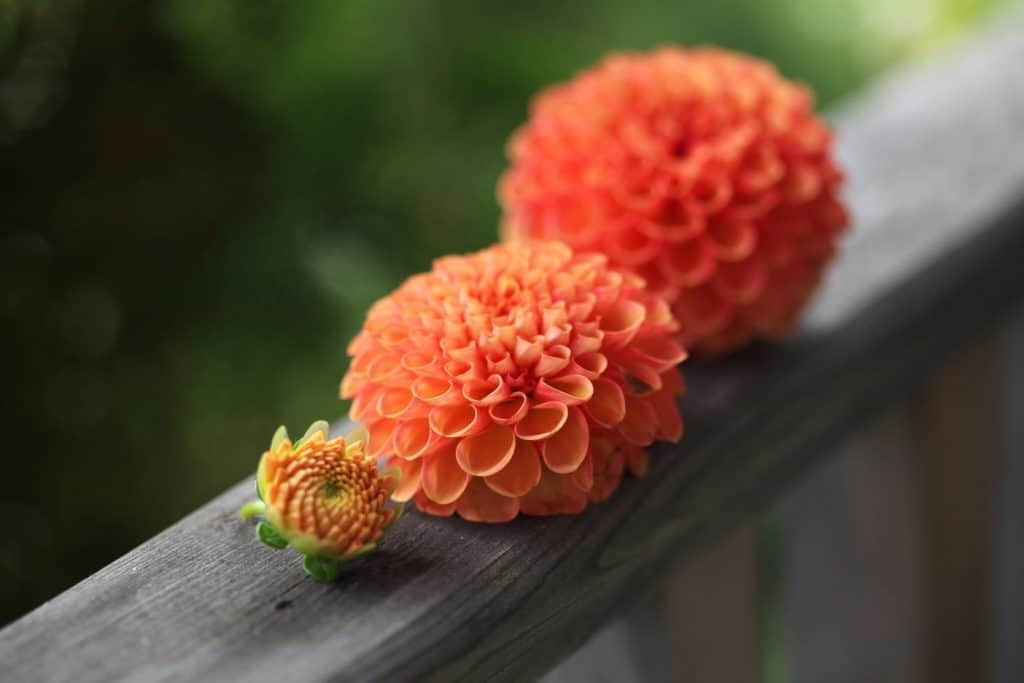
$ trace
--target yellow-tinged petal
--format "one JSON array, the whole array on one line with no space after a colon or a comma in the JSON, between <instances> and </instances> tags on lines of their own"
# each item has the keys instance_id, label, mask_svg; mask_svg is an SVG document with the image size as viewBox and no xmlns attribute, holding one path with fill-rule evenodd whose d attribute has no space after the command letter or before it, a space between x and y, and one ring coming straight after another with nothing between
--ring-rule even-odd
<instances>
[{"instance_id":1,"label":"yellow-tinged petal","mask_svg":"<svg viewBox=\"0 0 1024 683\"><path fill-rule=\"evenodd\" d=\"M540 458L533 443L517 438L514 452L512 457L502 470L485 478L487 485L495 492L505 496L515 498L526 494L540 482L541 470Z\"/></svg>"},{"instance_id":2,"label":"yellow-tinged petal","mask_svg":"<svg viewBox=\"0 0 1024 683\"><path fill-rule=\"evenodd\" d=\"M512 429L506 426L494 426L483 433L462 439L456 449L457 462L465 472L480 477L485 477L500 471L509 461L513 455L515 447L515 439Z\"/></svg>"},{"instance_id":3,"label":"yellow-tinged petal","mask_svg":"<svg viewBox=\"0 0 1024 683\"><path fill-rule=\"evenodd\" d=\"M589 445L589 428L584 414L577 408L570 408L564 426L544 441L541 446L544 462L550 470L556 473L570 473L575 471L583 461L588 451Z\"/></svg>"}]
</instances>

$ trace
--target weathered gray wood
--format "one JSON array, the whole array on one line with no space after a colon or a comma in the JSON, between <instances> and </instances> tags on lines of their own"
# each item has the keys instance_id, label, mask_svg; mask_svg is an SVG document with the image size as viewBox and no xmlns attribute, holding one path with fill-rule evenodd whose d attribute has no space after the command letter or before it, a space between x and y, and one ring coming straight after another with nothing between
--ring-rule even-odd
<instances>
[{"instance_id":1,"label":"weathered gray wood","mask_svg":"<svg viewBox=\"0 0 1024 683\"><path fill-rule=\"evenodd\" d=\"M908 401L901 401L837 449L833 457L803 479L784 503L784 599L793 683L862 683L922 683L924 614L923 495Z\"/></svg>"},{"instance_id":2,"label":"weathered gray wood","mask_svg":"<svg viewBox=\"0 0 1024 683\"><path fill-rule=\"evenodd\" d=\"M914 409L914 421L924 503L924 624L925 666L923 680L933 683L991 680L989 661L992 532L994 527L995 471L1001 446L1001 380L1004 370L997 337L992 334L954 358L929 378Z\"/></svg>"},{"instance_id":3,"label":"weathered gray wood","mask_svg":"<svg viewBox=\"0 0 1024 683\"><path fill-rule=\"evenodd\" d=\"M734 531L670 576L664 596L663 618L655 625L661 628L659 638L666 651L659 662L652 662L649 666L665 666L663 678L647 677L647 681L684 681L688 683L753 683L757 678L757 529L751 525Z\"/></svg>"},{"instance_id":4,"label":"weathered gray wood","mask_svg":"<svg viewBox=\"0 0 1024 683\"><path fill-rule=\"evenodd\" d=\"M839 435L855 427L982 327L992 324L1024 290L1021 192L1024 188L1024 95L1016 67L1024 61L1024 30L1018 26L985 37L958 55L889 80L861 97L839 119L842 155L848 170L856 228L828 285L808 316L803 332L784 345L759 347L715 367L689 367L688 436L674 454L658 448L647 480L627 483L612 501L577 517L523 520L494 527L411 515L394 529L381 553L368 558L335 586L306 581L298 565L253 542L251 529L237 520L235 509L252 493L249 479L113 564L0 632L0 680L435 680L522 679L538 674L573 650L641 585L654 580L675 556L694 553L774 500Z\"/></svg>"},{"instance_id":5,"label":"weathered gray wood","mask_svg":"<svg viewBox=\"0 0 1024 683\"><path fill-rule=\"evenodd\" d=\"M1024 494L1024 377L1024 307L1018 311L1005 339L1006 366L1002 389L1003 448L998 476L997 521L993 554L993 576L991 600L993 607L992 663L993 679L996 683L1017 683L1024 679Z\"/></svg>"},{"instance_id":6,"label":"weathered gray wood","mask_svg":"<svg viewBox=\"0 0 1024 683\"><path fill-rule=\"evenodd\" d=\"M645 683L751 683L756 680L757 632L756 530L748 526L734 531L689 561L677 562L652 587L637 586L626 612L606 625L581 648L542 678L540 683L586 683L597 680L631 683L641 681Z\"/></svg>"}]
</instances>

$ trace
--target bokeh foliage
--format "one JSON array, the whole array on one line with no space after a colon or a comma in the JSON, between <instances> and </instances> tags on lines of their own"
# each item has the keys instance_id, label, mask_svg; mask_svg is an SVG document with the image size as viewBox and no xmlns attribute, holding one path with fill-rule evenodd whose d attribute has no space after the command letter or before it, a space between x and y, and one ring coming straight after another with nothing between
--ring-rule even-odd
<instances>
[{"instance_id":1,"label":"bokeh foliage","mask_svg":"<svg viewBox=\"0 0 1024 683\"><path fill-rule=\"evenodd\" d=\"M586 66L611 49L646 48L662 43L714 43L753 52L775 61L785 74L811 83L826 105L888 65L932 48L977 21L997 0L772 0L486 3L443 0L157 0L0 0L0 152L3 156L0 315L4 386L1 424L7 479L0 497L0 623L38 604L185 514L250 471L275 426L341 416L336 387L345 366L344 348L370 302L442 253L477 249L494 240L498 213L493 194L509 132L523 120L531 93Z\"/></svg>"}]
</instances>

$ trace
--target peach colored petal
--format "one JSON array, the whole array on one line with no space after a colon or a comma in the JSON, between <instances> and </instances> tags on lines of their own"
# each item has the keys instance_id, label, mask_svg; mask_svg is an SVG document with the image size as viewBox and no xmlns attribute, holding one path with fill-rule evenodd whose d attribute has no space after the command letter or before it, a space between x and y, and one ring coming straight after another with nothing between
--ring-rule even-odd
<instances>
[{"instance_id":1,"label":"peach colored petal","mask_svg":"<svg viewBox=\"0 0 1024 683\"><path fill-rule=\"evenodd\" d=\"M593 459L588 455L581 463L579 467L569 475L572 483L583 492L588 493L592 491L594 486L594 468Z\"/></svg>"},{"instance_id":2,"label":"peach colored petal","mask_svg":"<svg viewBox=\"0 0 1024 683\"><path fill-rule=\"evenodd\" d=\"M758 257L752 256L743 261L722 264L715 276L714 283L717 291L722 297L734 302L744 304L750 304L759 297L767 281L767 274Z\"/></svg>"},{"instance_id":3,"label":"peach colored petal","mask_svg":"<svg viewBox=\"0 0 1024 683\"><path fill-rule=\"evenodd\" d=\"M456 459L454 444L422 458L423 463L421 481L422 490L434 503L444 505L456 502L465 490L471 478L459 465Z\"/></svg>"},{"instance_id":4,"label":"peach colored petal","mask_svg":"<svg viewBox=\"0 0 1024 683\"><path fill-rule=\"evenodd\" d=\"M392 387L381 392L376 401L376 410L379 415L388 418L397 418L403 414L409 408L413 401L413 394L406 388L396 387Z\"/></svg>"},{"instance_id":5,"label":"peach colored petal","mask_svg":"<svg viewBox=\"0 0 1024 683\"><path fill-rule=\"evenodd\" d=\"M455 505L460 516L470 521L497 523L510 521L515 518L519 511L519 502L516 498L503 496L493 491L481 479L473 478L465 492Z\"/></svg>"},{"instance_id":6,"label":"peach colored petal","mask_svg":"<svg viewBox=\"0 0 1024 683\"><path fill-rule=\"evenodd\" d=\"M544 441L541 446L544 462L549 469L556 473L570 473L576 470L586 457L589 447L589 428L586 418L581 410L577 408L570 408L564 426Z\"/></svg>"},{"instance_id":7,"label":"peach colored petal","mask_svg":"<svg viewBox=\"0 0 1024 683\"><path fill-rule=\"evenodd\" d=\"M520 510L525 515L536 515L577 514L587 507L587 494L580 490L572 481L569 475L562 475L554 473L544 468L542 472L541 481L527 494L519 498Z\"/></svg>"},{"instance_id":8,"label":"peach colored petal","mask_svg":"<svg viewBox=\"0 0 1024 683\"><path fill-rule=\"evenodd\" d=\"M660 373L679 364L685 360L687 356L686 351L672 338L662 335L639 335L624 353L631 355Z\"/></svg>"},{"instance_id":9,"label":"peach colored petal","mask_svg":"<svg viewBox=\"0 0 1024 683\"><path fill-rule=\"evenodd\" d=\"M507 465L513 455L515 447L515 441L513 430L506 426L495 426L480 434L464 438L459 442L456 452L458 463L464 471L475 476L484 477L498 472Z\"/></svg>"},{"instance_id":10,"label":"peach colored petal","mask_svg":"<svg viewBox=\"0 0 1024 683\"><path fill-rule=\"evenodd\" d=\"M572 352L567 346L561 345L554 345L544 350L534 370L534 374L539 377L546 377L551 376L560 372L569 365Z\"/></svg>"},{"instance_id":11,"label":"peach colored petal","mask_svg":"<svg viewBox=\"0 0 1024 683\"><path fill-rule=\"evenodd\" d=\"M432 377L419 377L413 383L411 389L412 394L418 399L426 403L437 405L446 403L446 399L453 393L453 387L451 381Z\"/></svg>"},{"instance_id":12,"label":"peach colored petal","mask_svg":"<svg viewBox=\"0 0 1024 683\"><path fill-rule=\"evenodd\" d=\"M623 390L619 385L609 379L599 378L593 381L594 393L590 401L584 405L584 409L588 416L596 423L605 427L613 427L621 421L625 414L625 402Z\"/></svg>"},{"instance_id":13,"label":"peach colored petal","mask_svg":"<svg viewBox=\"0 0 1024 683\"><path fill-rule=\"evenodd\" d=\"M539 483L541 475L541 464L536 448L532 442L517 439L513 456L505 467L495 474L486 477L485 482L493 490L502 495L510 497L518 497L526 494Z\"/></svg>"},{"instance_id":14,"label":"peach colored petal","mask_svg":"<svg viewBox=\"0 0 1024 683\"><path fill-rule=\"evenodd\" d=\"M625 347L636 334L646 317L646 308L639 302L619 299L613 306L601 319L601 329L604 333L604 343L607 347L615 349Z\"/></svg>"},{"instance_id":15,"label":"peach colored petal","mask_svg":"<svg viewBox=\"0 0 1024 683\"><path fill-rule=\"evenodd\" d=\"M656 416L658 425L657 438L666 441L677 443L682 439L684 431L684 422L673 395L668 392L662 392L648 399Z\"/></svg>"},{"instance_id":16,"label":"peach colored petal","mask_svg":"<svg viewBox=\"0 0 1024 683\"><path fill-rule=\"evenodd\" d=\"M455 513L456 507L455 503L444 505L436 503L429 498L422 490L415 495L414 500L418 508L424 512L435 516L446 517L450 517Z\"/></svg>"},{"instance_id":17,"label":"peach colored petal","mask_svg":"<svg viewBox=\"0 0 1024 683\"><path fill-rule=\"evenodd\" d=\"M385 419L381 419L367 425L367 429L369 434L369 443L367 449L370 454L376 456L380 456L385 454L392 448L393 444L392 440L397 422L393 420Z\"/></svg>"},{"instance_id":18,"label":"peach colored petal","mask_svg":"<svg viewBox=\"0 0 1024 683\"><path fill-rule=\"evenodd\" d=\"M516 392L500 403L493 405L488 408L488 412L490 417L496 424L507 425L515 424L525 416L530 404L525 394L521 392Z\"/></svg>"},{"instance_id":19,"label":"peach colored petal","mask_svg":"<svg viewBox=\"0 0 1024 683\"><path fill-rule=\"evenodd\" d=\"M465 436L470 433L480 418L481 411L473 405L464 405L439 406L432 409L429 416L429 424L432 431L441 436L453 438Z\"/></svg>"},{"instance_id":20,"label":"peach colored petal","mask_svg":"<svg viewBox=\"0 0 1024 683\"><path fill-rule=\"evenodd\" d=\"M388 465L399 467L402 473L401 478L392 494L392 499L398 502L405 502L411 499L420 487L422 459L408 461L402 458L396 456L388 459Z\"/></svg>"},{"instance_id":21,"label":"peach colored petal","mask_svg":"<svg viewBox=\"0 0 1024 683\"><path fill-rule=\"evenodd\" d=\"M511 393L508 386L500 375L492 374L485 380L474 380L465 384L462 389L463 397L472 404L485 407L501 402Z\"/></svg>"},{"instance_id":22,"label":"peach colored petal","mask_svg":"<svg viewBox=\"0 0 1024 683\"><path fill-rule=\"evenodd\" d=\"M418 375L428 374L432 373L437 364L438 356L436 353L416 349L405 352L401 359L401 364L403 368Z\"/></svg>"},{"instance_id":23,"label":"peach colored petal","mask_svg":"<svg viewBox=\"0 0 1024 683\"><path fill-rule=\"evenodd\" d=\"M608 366L608 360L605 355L597 352L588 352L581 354L577 354L569 368L568 372L572 374L579 374L592 380L598 378L604 373Z\"/></svg>"},{"instance_id":24,"label":"peach colored petal","mask_svg":"<svg viewBox=\"0 0 1024 683\"><path fill-rule=\"evenodd\" d=\"M517 338L514 353L514 359L520 367L527 367L531 366L539 360L544 348L544 341L542 337L536 337L530 340L521 337Z\"/></svg>"},{"instance_id":25,"label":"peach colored petal","mask_svg":"<svg viewBox=\"0 0 1024 683\"><path fill-rule=\"evenodd\" d=\"M367 385L362 388L353 398L350 410L350 416L353 420L365 422L368 419L374 416L374 410L376 403L378 397L384 388L379 385Z\"/></svg>"},{"instance_id":26,"label":"peach colored petal","mask_svg":"<svg viewBox=\"0 0 1024 683\"><path fill-rule=\"evenodd\" d=\"M540 401L557 401L570 406L586 402L592 397L594 390L591 381L582 375L563 375L552 379L543 378L539 381L534 392L534 397Z\"/></svg>"},{"instance_id":27,"label":"peach colored petal","mask_svg":"<svg viewBox=\"0 0 1024 683\"><path fill-rule=\"evenodd\" d=\"M639 446L646 446L653 442L657 429L657 418L653 407L643 398L626 395L626 413L622 421L618 424L617 429L627 443Z\"/></svg>"},{"instance_id":28,"label":"peach colored petal","mask_svg":"<svg viewBox=\"0 0 1024 683\"><path fill-rule=\"evenodd\" d=\"M522 439L534 441L547 438L562 428L568 417L568 408L564 403L554 402L546 402L531 407L526 414L515 426L515 435Z\"/></svg>"},{"instance_id":29,"label":"peach colored petal","mask_svg":"<svg viewBox=\"0 0 1024 683\"><path fill-rule=\"evenodd\" d=\"M676 285L687 287L692 287L707 281L716 272L717 264L714 248L704 239L698 237L688 241L674 245L659 255L658 263L667 278Z\"/></svg>"},{"instance_id":30,"label":"peach colored petal","mask_svg":"<svg viewBox=\"0 0 1024 683\"><path fill-rule=\"evenodd\" d=\"M400 456L407 459L414 459L420 457L427 451L432 435L427 419L414 420L399 422L393 436L395 452ZM371 434L371 445L374 438Z\"/></svg>"},{"instance_id":31,"label":"peach colored petal","mask_svg":"<svg viewBox=\"0 0 1024 683\"><path fill-rule=\"evenodd\" d=\"M367 369L366 375L369 380L375 382L379 382L385 380L397 372L401 367L401 357L392 353L379 355Z\"/></svg>"},{"instance_id":32,"label":"peach colored petal","mask_svg":"<svg viewBox=\"0 0 1024 683\"><path fill-rule=\"evenodd\" d=\"M716 221L710 225L707 233L719 259L727 261L738 261L747 257L756 249L758 233L752 223L741 221Z\"/></svg>"}]
</instances>

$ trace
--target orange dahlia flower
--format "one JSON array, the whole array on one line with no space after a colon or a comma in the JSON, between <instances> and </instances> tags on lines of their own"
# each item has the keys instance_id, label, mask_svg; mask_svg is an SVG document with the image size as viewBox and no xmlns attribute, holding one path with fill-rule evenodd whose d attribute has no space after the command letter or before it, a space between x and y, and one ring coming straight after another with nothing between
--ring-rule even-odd
<instances>
[{"instance_id":1,"label":"orange dahlia flower","mask_svg":"<svg viewBox=\"0 0 1024 683\"><path fill-rule=\"evenodd\" d=\"M805 87L783 79L769 63L744 55L714 48L684 49L665 47L648 54L615 54L571 81L544 90L532 103L530 120L514 134L507 148L511 166L499 183L499 198L504 210L502 233L513 240L559 239L578 249L606 252L613 267L627 268L641 275L653 291L667 298L680 325L679 339L690 351L710 353L729 351L756 337L775 337L788 330L819 281L848 217L837 195L842 176L832 160L830 130L814 113L812 93Z\"/></svg>"},{"instance_id":2,"label":"orange dahlia flower","mask_svg":"<svg viewBox=\"0 0 1024 683\"><path fill-rule=\"evenodd\" d=\"M639 277L611 270L602 254L578 255L562 243L538 243L531 245L500 245L474 254L438 259L431 272L414 276L371 308L364 327L350 345L351 366L341 385L341 396L353 399L351 416L367 424L371 454L389 457L404 473L394 498L415 501L421 510L439 515L457 514L472 521L505 522L519 513L541 515L579 512L592 500L602 500L614 490L627 466L641 472L646 462L642 448L656 439L679 440L683 426L673 398L684 388L676 366L687 354L670 335L676 326L666 304L646 293Z\"/></svg>"},{"instance_id":3,"label":"orange dahlia flower","mask_svg":"<svg viewBox=\"0 0 1024 683\"><path fill-rule=\"evenodd\" d=\"M388 505L389 496L394 492L400 475L395 471L379 475L375 459L365 452L365 434L354 433L346 437L328 438L328 424L322 421L313 424L302 439L292 444L284 427L279 428L269 448L261 458L257 474L257 490L260 500L244 505L241 512L244 519L260 514L266 519L257 528L259 539L278 549L290 545L305 556L304 568L314 577L327 580L336 577L341 562L371 552L385 531L396 519L401 510Z\"/></svg>"}]
</instances>

